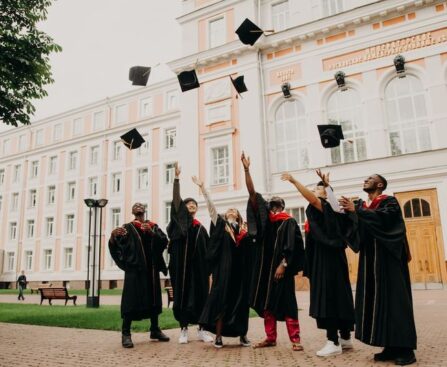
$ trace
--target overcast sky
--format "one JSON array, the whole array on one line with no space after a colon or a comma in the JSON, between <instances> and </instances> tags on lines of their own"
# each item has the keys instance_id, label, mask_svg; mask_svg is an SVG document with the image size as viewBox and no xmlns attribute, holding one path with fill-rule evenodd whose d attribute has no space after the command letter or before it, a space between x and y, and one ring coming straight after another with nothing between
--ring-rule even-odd
<instances>
[{"instance_id":1,"label":"overcast sky","mask_svg":"<svg viewBox=\"0 0 447 367\"><path fill-rule=\"evenodd\" d=\"M55 83L47 87L48 97L35 103L37 110L32 122L92 102L133 89L128 79L128 68L133 65L154 65L159 62L164 63L180 56L181 46L181 36L180 27L175 18L179 16L181 11L181 0L56 0L50 8L47 21L39 27L51 36L63 48L62 52L51 56L52 71ZM148 84L175 76L166 65L153 69Z\"/></svg>"}]
</instances>

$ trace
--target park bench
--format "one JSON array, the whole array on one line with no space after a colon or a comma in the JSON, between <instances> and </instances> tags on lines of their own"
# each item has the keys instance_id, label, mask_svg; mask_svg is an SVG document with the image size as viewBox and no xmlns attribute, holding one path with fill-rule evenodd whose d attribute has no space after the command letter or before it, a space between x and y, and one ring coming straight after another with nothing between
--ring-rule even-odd
<instances>
[{"instance_id":1,"label":"park bench","mask_svg":"<svg viewBox=\"0 0 447 367\"><path fill-rule=\"evenodd\" d=\"M39 291L41 295L41 300L40 305L42 304L43 300L48 299L50 305L52 305L52 300L55 299L64 299L65 301L65 305L67 304L68 300L73 300L73 303L76 307L76 304L77 296L69 296L67 288L63 287L48 287L44 288L39 288Z\"/></svg>"},{"instance_id":2,"label":"park bench","mask_svg":"<svg viewBox=\"0 0 447 367\"><path fill-rule=\"evenodd\" d=\"M166 287L164 288L167 293L168 297L168 309L170 304L170 303L174 301L174 299L173 288L171 287Z\"/></svg>"},{"instance_id":3,"label":"park bench","mask_svg":"<svg viewBox=\"0 0 447 367\"><path fill-rule=\"evenodd\" d=\"M45 288L52 287L52 283L42 283L40 284L36 287L32 287L30 288L31 294L37 293L36 294L40 293L39 292L40 287L41 288Z\"/></svg>"}]
</instances>

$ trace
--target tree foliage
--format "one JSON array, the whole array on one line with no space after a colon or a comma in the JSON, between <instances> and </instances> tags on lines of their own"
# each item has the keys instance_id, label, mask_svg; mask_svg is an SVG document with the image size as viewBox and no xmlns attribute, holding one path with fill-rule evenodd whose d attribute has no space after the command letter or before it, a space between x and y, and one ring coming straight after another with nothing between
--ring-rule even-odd
<instances>
[{"instance_id":1,"label":"tree foliage","mask_svg":"<svg viewBox=\"0 0 447 367\"><path fill-rule=\"evenodd\" d=\"M37 28L39 22L44 21L47 17L47 10L53 0L0 0L0 118L6 125L30 124L30 117L36 111L31 100L44 98L48 94L43 87L53 82L49 60L49 55L53 52L58 52L62 50L60 46L54 43L52 38Z\"/></svg>"}]
</instances>

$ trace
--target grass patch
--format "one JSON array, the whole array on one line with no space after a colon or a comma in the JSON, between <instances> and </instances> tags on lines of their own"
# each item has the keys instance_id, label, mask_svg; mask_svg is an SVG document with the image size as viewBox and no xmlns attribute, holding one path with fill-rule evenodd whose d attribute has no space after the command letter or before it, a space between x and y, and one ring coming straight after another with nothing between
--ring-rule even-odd
<instances>
[{"instance_id":1,"label":"grass patch","mask_svg":"<svg viewBox=\"0 0 447 367\"><path fill-rule=\"evenodd\" d=\"M122 293L122 289L105 289L100 291L101 296L104 295L121 295ZM8 294L18 295L18 290L16 289L0 289L0 295L10 295ZM69 289L68 292L71 295L86 295L86 290L73 289L73 290ZM29 288L24 291L24 295L31 295L31 292Z\"/></svg>"},{"instance_id":2,"label":"grass patch","mask_svg":"<svg viewBox=\"0 0 447 367\"><path fill-rule=\"evenodd\" d=\"M116 305L106 305L96 309L88 308L84 306L43 306L30 304L0 303L0 322L11 323L61 327L106 330L120 331L122 322L120 315L120 306ZM172 309L163 309L162 313L159 317L159 324L161 329L167 329L178 328L179 326L173 315ZM132 332L147 332L149 327L150 320L132 322ZM256 312L250 309L250 317L256 316Z\"/></svg>"}]
</instances>

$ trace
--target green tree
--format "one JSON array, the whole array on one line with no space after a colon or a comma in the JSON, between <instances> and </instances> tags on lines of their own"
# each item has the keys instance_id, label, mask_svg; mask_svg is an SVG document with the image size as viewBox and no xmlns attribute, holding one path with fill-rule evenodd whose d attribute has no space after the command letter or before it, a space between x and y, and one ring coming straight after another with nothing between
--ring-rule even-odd
<instances>
[{"instance_id":1,"label":"green tree","mask_svg":"<svg viewBox=\"0 0 447 367\"><path fill-rule=\"evenodd\" d=\"M47 19L47 9L51 4L53 0L0 0L0 119L3 123L15 126L19 124L30 124L30 117L35 111L32 101L47 96L44 86L53 82L49 60L49 55L53 52L59 52L63 49L52 41L54 40L43 32L37 29L38 23Z\"/></svg>"}]
</instances>

